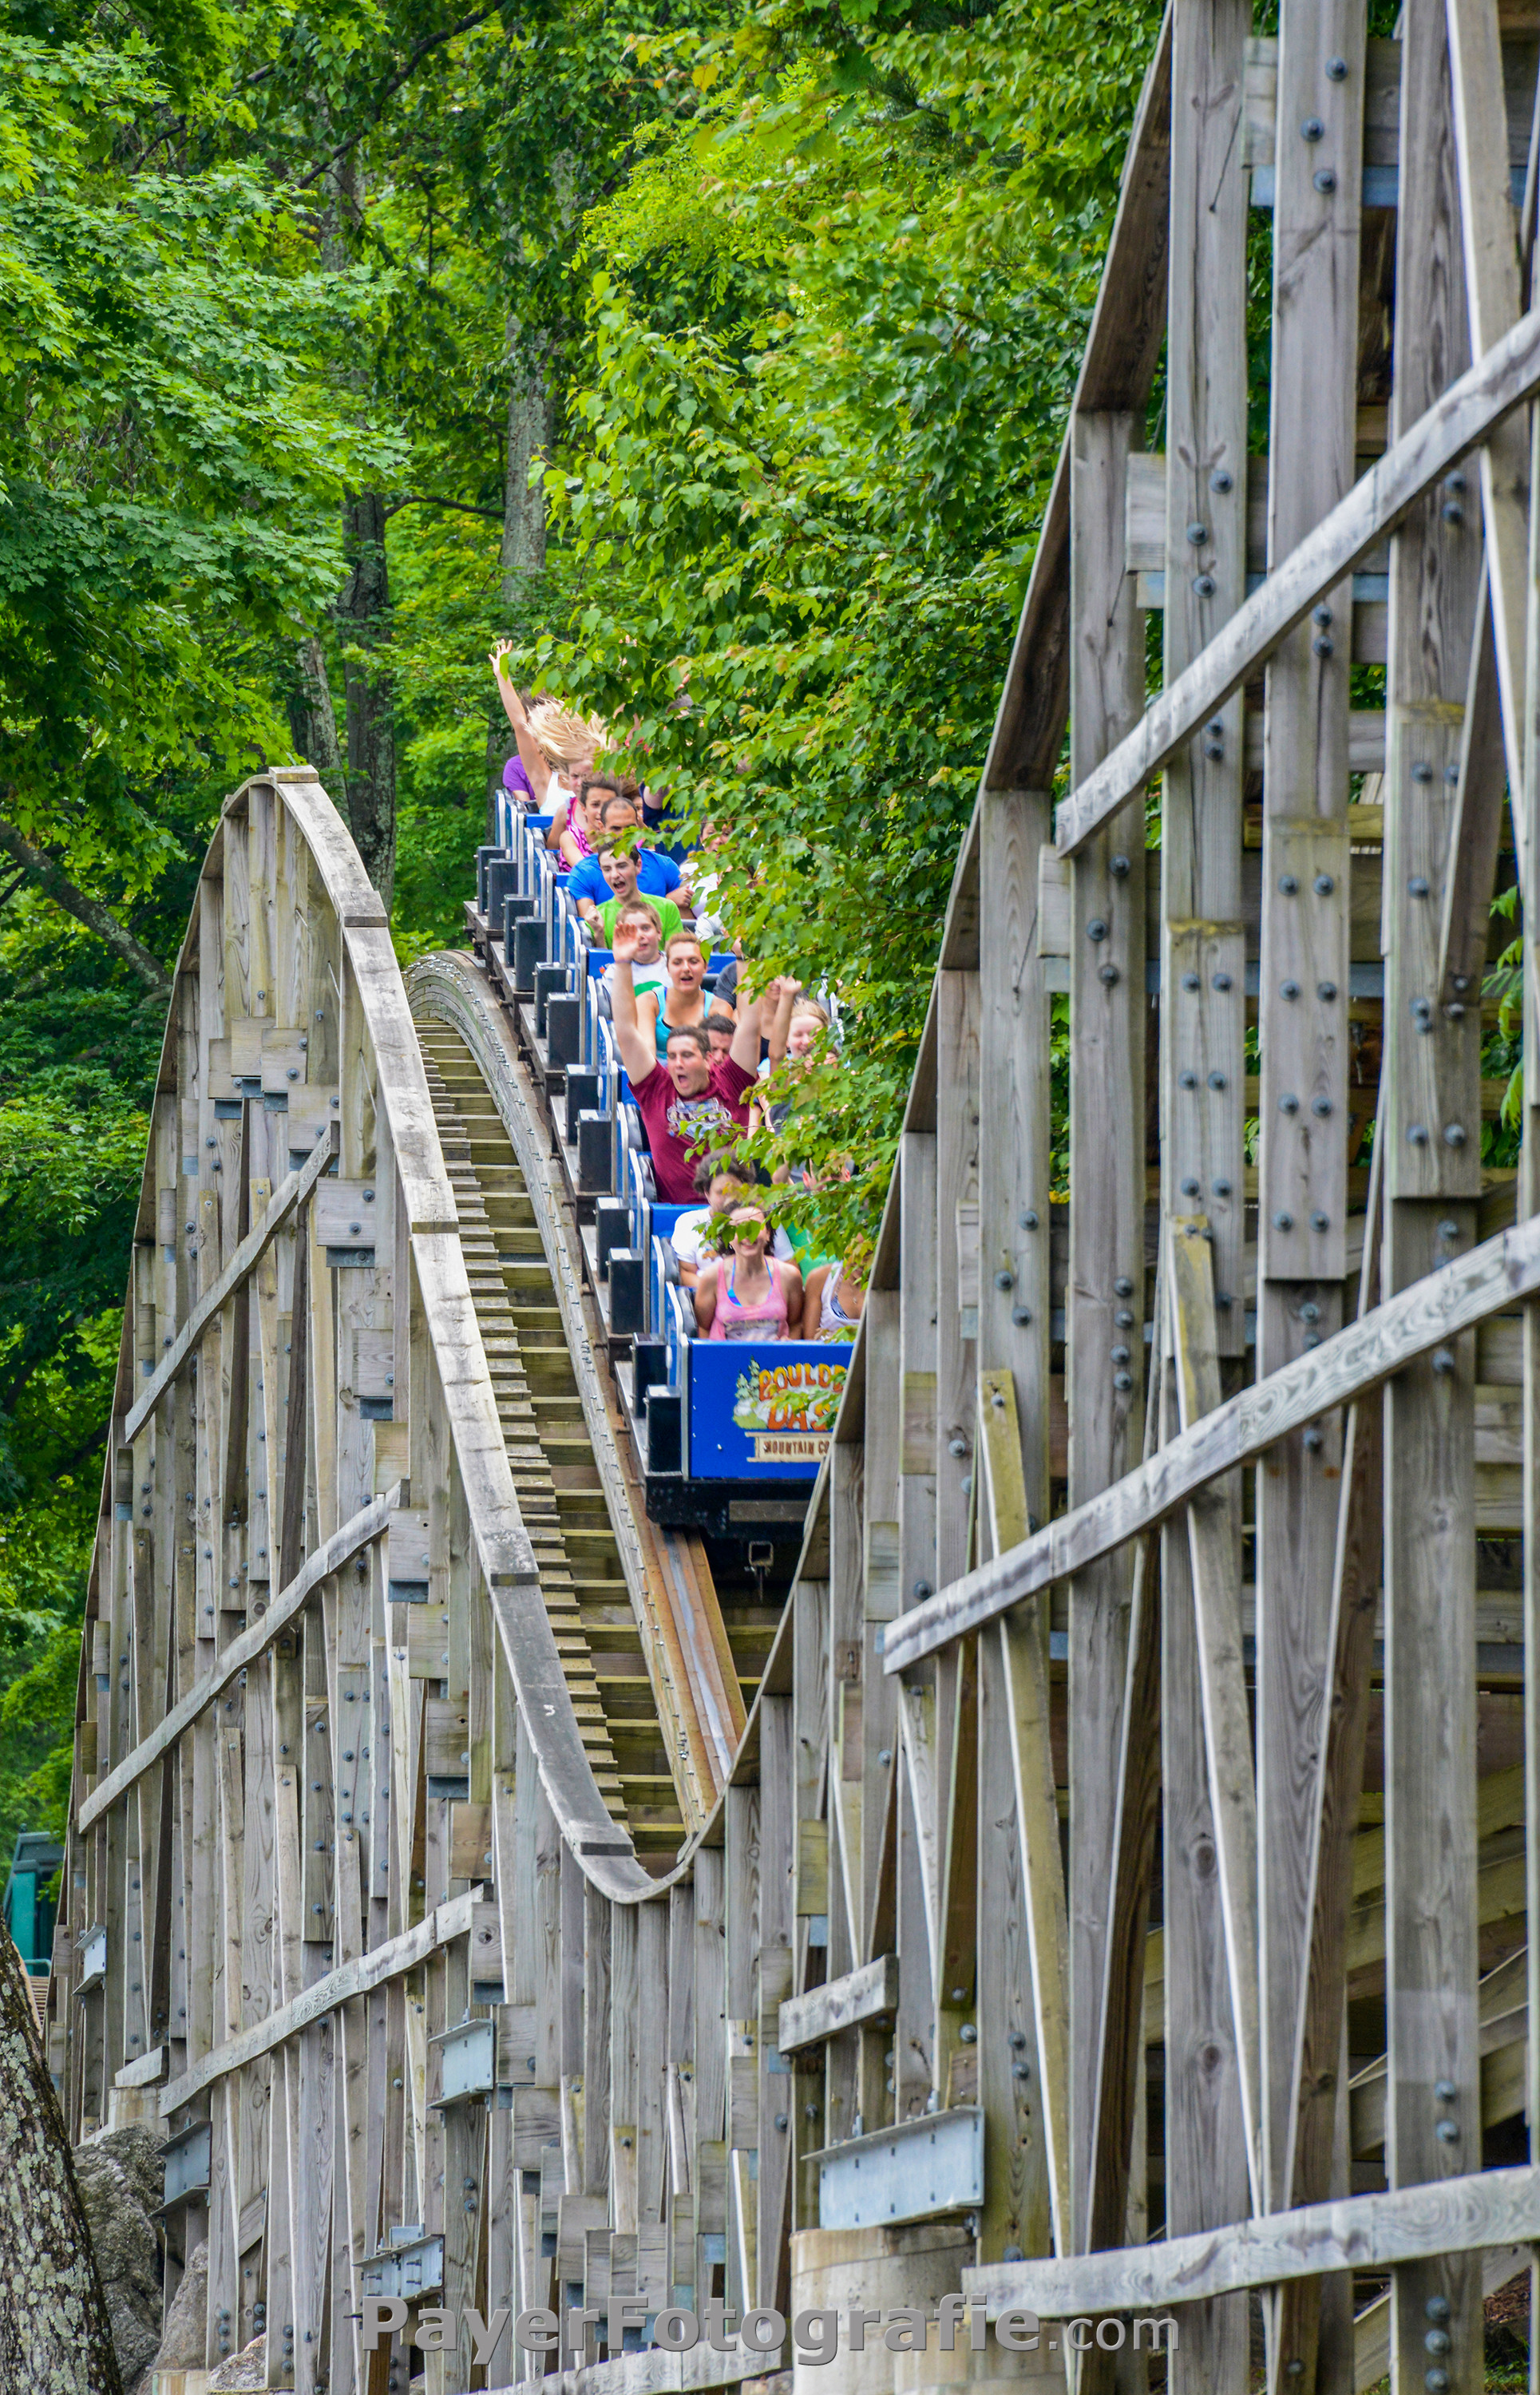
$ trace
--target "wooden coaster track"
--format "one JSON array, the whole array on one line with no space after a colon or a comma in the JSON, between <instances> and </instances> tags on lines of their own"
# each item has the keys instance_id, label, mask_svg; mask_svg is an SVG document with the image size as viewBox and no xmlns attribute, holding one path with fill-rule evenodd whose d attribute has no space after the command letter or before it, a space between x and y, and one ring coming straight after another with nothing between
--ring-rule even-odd
<instances>
[{"instance_id":1,"label":"wooden coaster track","mask_svg":"<svg viewBox=\"0 0 1540 2395\"><path fill-rule=\"evenodd\" d=\"M1266 38L1239 0L1175 0L1147 76L1107 265L976 811L961 856L861 1329L794 1569L768 1592L648 1515L512 919L478 920L480 954L397 968L382 907L309 769L258 774L224 809L178 968L138 1224L87 1622L48 2034L73 2135L146 2116L166 2127L168 2281L207 2243L209 2365L259 2339L264 2386L444 2395L555 2373L563 2356L365 2347L366 2293L448 2310L590 2307L567 2362L591 2395L729 2386L793 2356L612 2348L603 2309L928 2301L949 2290L1057 2322L1176 2314L1167 2386L1243 2395L1259 2332L1270 2395L1480 2386L1482 2302L1539 2240L1534 1910L1540 1301L1533 957L1518 966L1526 1079L1511 1097L1482 1082L1494 885L1535 882L1540 590L1531 510L1540 312L1521 312L1539 185L1533 21L1490 0L1407 0L1394 42L1347 0L1287 0ZM1042 2349L843 2358L851 2395L1067 2372ZM1075 2347L1078 2395L1149 2384L1149 2357L1115 2336ZM1273 285L1267 457L1246 387L1263 237ZM1069 1208L1050 1116L1055 1002L1069 999ZM1518 1104L1518 1162L1494 1168L1482 1123ZM1163 612L1164 688L1148 700L1147 611ZM1162 452L1142 452L1163 356Z\"/></svg>"}]
</instances>

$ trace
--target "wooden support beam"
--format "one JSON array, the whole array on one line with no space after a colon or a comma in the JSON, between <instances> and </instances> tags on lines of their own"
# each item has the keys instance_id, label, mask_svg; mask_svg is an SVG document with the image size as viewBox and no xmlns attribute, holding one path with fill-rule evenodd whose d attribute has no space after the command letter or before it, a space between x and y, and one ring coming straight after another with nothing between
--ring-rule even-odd
<instances>
[{"instance_id":1,"label":"wooden support beam","mask_svg":"<svg viewBox=\"0 0 1540 2395\"><path fill-rule=\"evenodd\" d=\"M1029 1962L1041 2112L1055 2243L1058 2251L1069 2250L1071 2203L1069 2139L1069 1932L1050 1730L1046 1621L1039 1599L1002 1618L1000 1626L1002 1687L1009 1733ZM997 1551L1028 1523L1027 1501L1011 1372L994 1371L980 1374L980 1430L977 1443L993 1544Z\"/></svg>"},{"instance_id":2,"label":"wooden support beam","mask_svg":"<svg viewBox=\"0 0 1540 2395\"><path fill-rule=\"evenodd\" d=\"M1431 2183L1456 2176L1480 2153L1480 2071L1476 2035L1479 1925L1475 1749L1474 1341L1461 1336L1390 1382L1385 1396L1386 1990L1389 2088L1387 2160L1390 2187L1438 2203ZM1425 498L1398 526L1390 554L1392 642L1387 665L1386 991L1381 1118L1386 1153L1385 1277L1391 1303L1473 1236L1478 1168L1480 1019L1421 1007L1437 997L1438 945L1454 804L1448 773L1458 765L1458 713L1468 692L1482 560L1477 532L1453 494ZM1397 235L1393 425L1399 432L1421 419L1470 354L1469 238L1452 167L1459 147L1457 78L1444 0L1409 0L1402 19L1401 159ZM1443 2305L1457 2372L1480 2346L1480 2267L1454 2244L1404 2258L1392 2281L1392 2375L1401 2387L1427 2369L1428 2304ZM1483 118L1464 130L1490 140L1490 74L1475 68L1484 29L1466 20L1465 99ZM1488 521L1487 551L1501 682L1508 576ZM1487 156L1477 165L1478 190L1496 162Z\"/></svg>"},{"instance_id":3,"label":"wooden support beam","mask_svg":"<svg viewBox=\"0 0 1540 2395\"><path fill-rule=\"evenodd\" d=\"M1251 1770L1239 1634L1224 1634L1239 1584L1240 1492L1235 1475L1212 1482L1162 1539L1162 1768L1165 1851L1167 2055L1163 2125L1167 2234L1219 2226L1256 2204L1256 2002L1255 1979L1255 1822L1243 1815ZM1165 761L1161 798L1160 1198L1176 1369L1163 1405L1168 1425L1176 1396L1183 1423L1218 1404L1216 1351L1244 1353L1246 936L1242 920L1243 699L1232 693ZM1248 0L1182 0L1175 16L1173 78L1162 680L1176 684L1245 603L1248 496L1247 187L1243 129ZM1174 2395L1244 2395L1248 2365L1243 2311L1232 2301L1195 2309L1169 2370ZM1173 1281L1171 1251L1189 1260L1172 1219L1200 1212L1216 1253L1199 1308L1195 1275ZM1218 1850L1217 1903L1209 1859Z\"/></svg>"},{"instance_id":4,"label":"wooden support beam","mask_svg":"<svg viewBox=\"0 0 1540 2395\"><path fill-rule=\"evenodd\" d=\"M1311 1791L1306 1883L1304 1963L1298 1983L1284 2177L1291 2202L1303 2205L1328 2197L1338 2161L1348 1922L1353 1892L1354 1837L1369 1719L1373 1647L1383 1543L1383 1404L1375 1394L1349 1408L1346 1419L1327 1642L1327 1685L1334 1693ZM1349 2288L1331 2296L1319 2282L1303 2280L1281 2295L1275 2320L1274 2375L1332 2382L1332 2373L1320 2374L1318 2342L1324 2310L1338 2385L1348 2374L1340 2318ZM1358 1315L1366 1314L1378 1293L1384 1171L1383 1147L1376 1138L1359 1292Z\"/></svg>"},{"instance_id":5,"label":"wooden support beam","mask_svg":"<svg viewBox=\"0 0 1540 2395\"><path fill-rule=\"evenodd\" d=\"M1143 1314L1145 1043L1145 852L1142 816L1132 809L1070 867L1070 1171L1079 1196L1070 1216L1065 1332L1068 1374L1076 1388L1067 1456L1071 1502L1092 1500L1120 1478L1139 1449L1143 1423L1142 1340L1132 1336ZM1110 1780L1121 1740L1129 1576L1123 1558L1112 1557L1071 1584L1069 1595L1069 1966L1073 2021L1069 2116L1071 2208L1077 2223L1084 2216L1107 1930L1105 1901L1111 1829ZM1073 462L1071 760L1076 770L1087 772L1136 718L1143 704L1145 638L1134 584L1118 571L1117 539L1137 418L1131 409L1074 416L1070 429Z\"/></svg>"},{"instance_id":6,"label":"wooden support beam","mask_svg":"<svg viewBox=\"0 0 1540 2395\"><path fill-rule=\"evenodd\" d=\"M243 1287L280 1229L337 1158L335 1136L321 1139L301 1171L290 1173L272 1195L259 1222L249 1231L206 1293L201 1295L147 1386L129 1411L123 1427L124 1439L132 1440L151 1416L192 1353L234 1293Z\"/></svg>"},{"instance_id":7,"label":"wooden support beam","mask_svg":"<svg viewBox=\"0 0 1540 2395\"><path fill-rule=\"evenodd\" d=\"M778 2051L784 2056L816 2045L846 2030L892 2014L898 2005L899 1969L897 1955L888 1954L782 2004L778 2015Z\"/></svg>"},{"instance_id":8,"label":"wooden support beam","mask_svg":"<svg viewBox=\"0 0 1540 2395\"><path fill-rule=\"evenodd\" d=\"M295 1578L262 1614L225 1647L213 1669L201 1677L82 1802L77 1818L82 1832L88 1829L169 1749L203 1713L291 1625L316 1589L387 1531L400 1494L398 1484L383 1496L372 1501L308 1559Z\"/></svg>"},{"instance_id":9,"label":"wooden support beam","mask_svg":"<svg viewBox=\"0 0 1540 2395\"><path fill-rule=\"evenodd\" d=\"M1457 764L1456 803L1452 823L1440 937L1436 1003L1473 1004L1485 969L1503 811L1507 795L1507 768L1492 617L1489 570L1484 560Z\"/></svg>"},{"instance_id":10,"label":"wooden support beam","mask_svg":"<svg viewBox=\"0 0 1540 2395\"><path fill-rule=\"evenodd\" d=\"M1450 86L1470 352L1480 357L1511 328L1520 314L1520 256L1508 165L1508 123L1497 0L1445 0ZM1529 436L1522 419L1511 418L1496 427L1480 450L1486 581L1504 738L1516 828L1525 821L1525 713L1529 558Z\"/></svg>"},{"instance_id":11,"label":"wooden support beam","mask_svg":"<svg viewBox=\"0 0 1540 2395\"><path fill-rule=\"evenodd\" d=\"M1254 2211L1263 2209L1260 2002L1257 1981L1257 1843L1256 1793L1240 1611L1239 1493L1211 1481L1188 1506L1188 1559L1204 1751L1234 2028L1234 2046ZM1172 1220L1168 1261L1175 1392L1182 1428L1188 1430L1215 1409L1220 1377L1214 1339L1213 1277L1203 1222ZM1182 2007L1180 1991L1174 2003L1168 1994L1169 2028L1175 2028Z\"/></svg>"},{"instance_id":12,"label":"wooden support beam","mask_svg":"<svg viewBox=\"0 0 1540 2395\"><path fill-rule=\"evenodd\" d=\"M984 2305L992 2319L1010 2307L1026 2307L1046 2321L1122 2312L1143 2313L1334 2270L1370 2270L1447 2254L1478 2254L1487 2248L1524 2243L1540 2236L1540 2168L1526 2165L1458 2176L1434 2184L1306 2207L1121 2252L963 2269L962 2293Z\"/></svg>"},{"instance_id":13,"label":"wooden support beam","mask_svg":"<svg viewBox=\"0 0 1540 2395\"><path fill-rule=\"evenodd\" d=\"M1055 843L1060 854L1072 855L1164 765L1373 548L1479 443L1540 388L1540 311L1532 311L1416 419L1321 524L1243 604L1218 637L1148 709L1136 728L1095 771L1072 789L1058 812Z\"/></svg>"},{"instance_id":14,"label":"wooden support beam","mask_svg":"<svg viewBox=\"0 0 1540 2395\"><path fill-rule=\"evenodd\" d=\"M1361 1134L1349 1095L1352 854L1349 820L1354 585L1341 581L1269 657L1266 680L1259 1045L1262 1052L1255 1370L1260 1380L1340 1328L1347 1257L1349 1157ZM1276 569L1349 492L1356 473L1362 172L1370 100L1365 14L1349 0L1292 0L1281 18L1277 63L1268 561ZM1288 2175L1301 1983L1308 1954L1312 1770L1330 1705L1330 1610L1341 1433L1336 1414L1273 1445L1255 1471L1257 1928L1260 2210L1294 2202ZM1284 2299L1268 2317L1271 2395L1316 2395L1321 2283L1309 2282L1310 2335ZM1331 2332L1345 2356L1348 2288L1334 2291ZM1348 2395L1326 2362L1320 2395ZM1334 2021L1331 2076L1335 2077L1341 2011ZM1313 119L1321 138L1304 139L1300 127ZM1337 2192L1328 2177L1310 2195Z\"/></svg>"},{"instance_id":15,"label":"wooden support beam","mask_svg":"<svg viewBox=\"0 0 1540 2395\"><path fill-rule=\"evenodd\" d=\"M884 1670L896 1673L981 1625L1055 1580L1069 1576L1163 1520L1211 1478L1253 1460L1281 1436L1353 1399L1540 1289L1540 1222L1529 1222L1449 1261L1254 1388L1242 1391L1106 1491L1006 1554L966 1576L890 1626L884 1645Z\"/></svg>"},{"instance_id":16,"label":"wooden support beam","mask_svg":"<svg viewBox=\"0 0 1540 2395\"><path fill-rule=\"evenodd\" d=\"M349 2000L414 1970L432 1953L471 1931L475 1906L484 1899L480 1885L437 1907L413 1928L324 1977L273 2010L267 2018L209 2052L192 2069L161 2088L160 2117L168 2118L219 2079L274 2050L306 2026L328 2015Z\"/></svg>"},{"instance_id":17,"label":"wooden support beam","mask_svg":"<svg viewBox=\"0 0 1540 2395\"><path fill-rule=\"evenodd\" d=\"M1039 708L1036 747L1029 749L1017 732L1022 679L1041 687L1042 619L1029 610L1054 562L1068 587L1071 777L1084 778L1137 721L1144 703L1145 637L1135 582L1120 571L1129 470L1166 324L1174 12L1168 5L1140 99L1103 282L1054 489L1065 493L1055 548L1041 544L986 775L1037 787L1048 786L1059 757L1064 718L1050 729ZM1134 1311L1118 1289L1143 1293L1143 1143L1128 1134L1143 1118L1145 1089L1143 822L1133 809L1071 869L1071 1171L1081 1200L1071 1214L1065 1348L1078 1395L1068 1456L1071 1503L1092 1497L1116 1480L1139 1445L1142 1410L1132 1370L1126 1391L1116 1386L1117 1315ZM1072 2243L1083 2236L1092 2172L1093 2121L1109 1928L1105 1906L1113 1830L1109 1791L1122 1740L1130 1576L1118 1557L1071 1584L1069 1624L1069 1774L1071 1822L1068 1897L1070 2046L1068 2124ZM1089 928L1099 921L1109 936L1093 944Z\"/></svg>"}]
</instances>

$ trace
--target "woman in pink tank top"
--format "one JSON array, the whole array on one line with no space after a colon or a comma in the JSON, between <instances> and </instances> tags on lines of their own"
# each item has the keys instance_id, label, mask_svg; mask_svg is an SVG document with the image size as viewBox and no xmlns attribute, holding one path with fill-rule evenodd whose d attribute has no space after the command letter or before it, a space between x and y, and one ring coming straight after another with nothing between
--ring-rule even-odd
<instances>
[{"instance_id":1,"label":"woman in pink tank top","mask_svg":"<svg viewBox=\"0 0 1540 2395\"><path fill-rule=\"evenodd\" d=\"M768 1255L771 1234L763 1214L752 1208L739 1207L731 1212L731 1251L702 1260L694 1296L698 1331L713 1340L794 1340L801 1337L803 1282L799 1267Z\"/></svg>"}]
</instances>

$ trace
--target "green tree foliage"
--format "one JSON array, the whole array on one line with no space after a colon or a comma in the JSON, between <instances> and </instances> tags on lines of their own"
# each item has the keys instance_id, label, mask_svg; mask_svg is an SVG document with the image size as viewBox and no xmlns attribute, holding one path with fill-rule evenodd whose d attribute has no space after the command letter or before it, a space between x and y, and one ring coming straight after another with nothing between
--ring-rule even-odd
<instances>
[{"instance_id":1,"label":"green tree foliage","mask_svg":"<svg viewBox=\"0 0 1540 2395\"><path fill-rule=\"evenodd\" d=\"M488 780L508 749L485 660L497 634L515 635L519 674L609 717L617 740L710 847L720 912L762 963L834 988L849 1025L843 1052L802 1072L781 1150L824 1162L829 1240L870 1233L882 1199L958 843L976 784L1103 249L1127 126L1159 17L1155 0L866 0L837 9L799 0L537 0L527 8L397 0L154 1L135 12L18 0L0 33L0 1828L58 1819L129 1236L168 972L221 794L261 761L322 756L344 805L372 774L391 799L377 865L403 958L454 937Z\"/></svg>"},{"instance_id":2,"label":"green tree foliage","mask_svg":"<svg viewBox=\"0 0 1540 2395\"><path fill-rule=\"evenodd\" d=\"M766 1157L854 1161L823 1198L830 1238L875 1228L913 1060L962 826L970 811L1099 269L1129 118L1157 24L1153 8L1008 4L984 16L870 8L855 19L768 10L697 51L698 109L654 129L619 192L589 218L586 371L549 477L565 615L518 661L524 670L598 706L691 827L717 837L721 910L753 955L836 992L856 1020L843 1069L787 1080L802 1101Z\"/></svg>"}]
</instances>

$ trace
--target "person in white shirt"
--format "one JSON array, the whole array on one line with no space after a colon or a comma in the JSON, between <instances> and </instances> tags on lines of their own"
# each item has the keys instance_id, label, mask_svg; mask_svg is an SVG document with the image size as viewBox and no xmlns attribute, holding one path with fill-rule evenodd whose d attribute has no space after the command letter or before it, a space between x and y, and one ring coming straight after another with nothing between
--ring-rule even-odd
<instances>
[{"instance_id":1,"label":"person in white shirt","mask_svg":"<svg viewBox=\"0 0 1540 2395\"><path fill-rule=\"evenodd\" d=\"M713 1217L726 1219L755 1186L752 1175L731 1157L703 1158L695 1173L696 1190L706 1198L707 1203L680 1216L670 1237L678 1262L680 1284L690 1289L697 1285L703 1258L702 1233ZM784 1229L777 1229L768 1252L782 1262L793 1261L793 1250ZM705 1250L706 1258L718 1252L713 1245Z\"/></svg>"},{"instance_id":2,"label":"person in white shirt","mask_svg":"<svg viewBox=\"0 0 1540 2395\"><path fill-rule=\"evenodd\" d=\"M657 910L643 898L634 898L618 907L616 922L636 923L639 940L632 962L633 986L639 997L644 992L655 992L661 1006L670 986L666 966L661 954L661 926ZM604 986L613 991L616 967L611 962L602 976Z\"/></svg>"}]
</instances>

